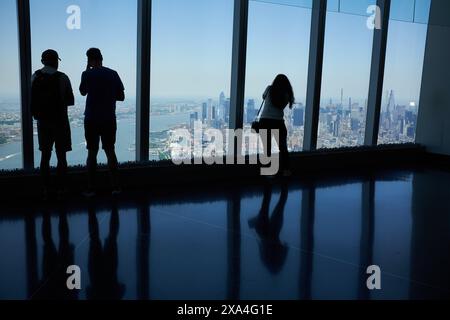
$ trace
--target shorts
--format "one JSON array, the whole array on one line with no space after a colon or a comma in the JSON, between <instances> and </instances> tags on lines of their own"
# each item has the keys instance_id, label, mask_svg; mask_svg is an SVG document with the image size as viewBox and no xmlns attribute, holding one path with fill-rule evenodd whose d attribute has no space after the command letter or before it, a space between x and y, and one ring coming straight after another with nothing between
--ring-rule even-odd
<instances>
[{"instance_id":1,"label":"shorts","mask_svg":"<svg viewBox=\"0 0 450 320\"><path fill-rule=\"evenodd\" d=\"M72 151L71 133L70 126L68 119L63 121L57 125L54 124L54 122L50 123L42 121L38 121L37 127L38 131L38 135L39 149L42 152L52 152L54 145L57 152L67 152Z\"/></svg>"},{"instance_id":2,"label":"shorts","mask_svg":"<svg viewBox=\"0 0 450 320\"><path fill-rule=\"evenodd\" d=\"M102 146L103 150L111 150L115 148L117 128L117 124L115 120L108 122L103 123L89 122L85 122L85 137L87 144L87 150L99 150L101 140Z\"/></svg>"}]
</instances>

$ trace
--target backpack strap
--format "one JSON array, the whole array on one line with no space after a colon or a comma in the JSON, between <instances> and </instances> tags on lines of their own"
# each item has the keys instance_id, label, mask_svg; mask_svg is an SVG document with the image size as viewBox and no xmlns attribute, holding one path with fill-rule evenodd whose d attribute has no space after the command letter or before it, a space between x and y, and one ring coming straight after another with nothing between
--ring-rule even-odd
<instances>
[{"instance_id":1,"label":"backpack strap","mask_svg":"<svg viewBox=\"0 0 450 320\"><path fill-rule=\"evenodd\" d=\"M264 99L258 111L256 118L257 119L260 117L261 113L261 112L266 101L266 99Z\"/></svg>"},{"instance_id":2,"label":"backpack strap","mask_svg":"<svg viewBox=\"0 0 450 320\"><path fill-rule=\"evenodd\" d=\"M41 78L44 74L41 70L39 70L35 72L35 78L38 79L36 78Z\"/></svg>"}]
</instances>

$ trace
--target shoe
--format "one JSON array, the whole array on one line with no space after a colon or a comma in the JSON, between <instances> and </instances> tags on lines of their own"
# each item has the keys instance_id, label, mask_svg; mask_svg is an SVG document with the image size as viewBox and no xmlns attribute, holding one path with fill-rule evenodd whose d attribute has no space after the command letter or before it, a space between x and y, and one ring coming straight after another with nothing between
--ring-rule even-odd
<instances>
[{"instance_id":1,"label":"shoe","mask_svg":"<svg viewBox=\"0 0 450 320\"><path fill-rule=\"evenodd\" d=\"M92 198L96 196L96 192L92 190L89 190L82 192L82 195L87 198Z\"/></svg>"},{"instance_id":2,"label":"shoe","mask_svg":"<svg viewBox=\"0 0 450 320\"><path fill-rule=\"evenodd\" d=\"M122 189L118 187L117 187L113 189L112 192L112 196L117 196L121 194L122 193Z\"/></svg>"},{"instance_id":3,"label":"shoe","mask_svg":"<svg viewBox=\"0 0 450 320\"><path fill-rule=\"evenodd\" d=\"M293 174L294 173L290 170L284 170L282 174L284 178L285 177L291 177Z\"/></svg>"}]
</instances>

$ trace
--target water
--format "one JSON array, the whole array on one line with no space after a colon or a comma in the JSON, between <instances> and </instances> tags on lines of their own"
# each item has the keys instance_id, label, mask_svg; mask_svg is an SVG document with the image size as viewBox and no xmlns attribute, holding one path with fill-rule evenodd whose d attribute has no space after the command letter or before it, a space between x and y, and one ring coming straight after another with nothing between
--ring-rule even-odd
<instances>
[{"instance_id":1,"label":"water","mask_svg":"<svg viewBox=\"0 0 450 320\"><path fill-rule=\"evenodd\" d=\"M118 126L116 150L119 161L122 162L135 161L135 116L118 119ZM68 163L72 166L85 164L87 154L84 135L84 130L83 126L75 126L71 124L72 136L72 145L73 151L68 153ZM10 170L22 167L22 150L21 141L0 145L0 169ZM189 124L189 113L152 116L151 127L151 132L159 132L168 130L180 124ZM38 149L38 141L37 136L34 137L35 155L35 166L39 166L40 157L40 153ZM99 152L99 163L106 163L106 158L103 152ZM54 167L56 164L56 157L53 155L51 163Z\"/></svg>"}]
</instances>

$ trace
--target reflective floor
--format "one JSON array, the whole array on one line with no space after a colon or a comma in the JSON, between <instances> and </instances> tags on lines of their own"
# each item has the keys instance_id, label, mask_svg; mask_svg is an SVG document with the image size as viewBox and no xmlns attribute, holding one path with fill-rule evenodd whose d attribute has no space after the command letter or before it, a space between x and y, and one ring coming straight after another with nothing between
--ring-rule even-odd
<instances>
[{"instance_id":1,"label":"reflective floor","mask_svg":"<svg viewBox=\"0 0 450 320\"><path fill-rule=\"evenodd\" d=\"M21 204L0 210L0 299L208 299L411 299L450 298L450 173L436 171L416 172L381 172L369 177L321 178L305 181L296 177L289 182L267 181L259 185L231 186L152 192L130 192L115 200L105 197L89 202L79 197L63 203L41 204ZM81 291L68 291L66 268L71 265L80 266L82 287ZM381 290L368 290L366 268L377 264L381 269Z\"/></svg>"}]
</instances>

